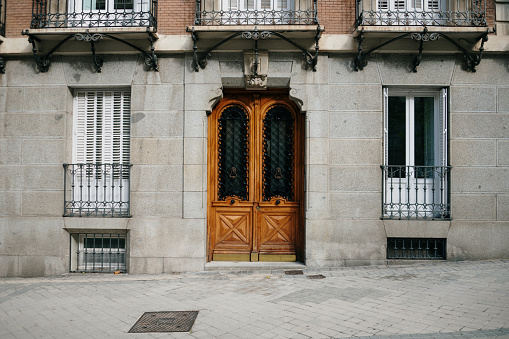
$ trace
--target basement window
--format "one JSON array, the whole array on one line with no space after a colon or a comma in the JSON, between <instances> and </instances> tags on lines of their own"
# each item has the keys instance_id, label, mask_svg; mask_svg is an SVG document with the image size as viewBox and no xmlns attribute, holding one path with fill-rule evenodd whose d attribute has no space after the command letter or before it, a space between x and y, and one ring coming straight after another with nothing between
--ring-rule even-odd
<instances>
[{"instance_id":1,"label":"basement window","mask_svg":"<svg viewBox=\"0 0 509 339\"><path fill-rule=\"evenodd\" d=\"M70 261L70 272L105 273L127 273L127 257L128 253L127 246L127 234L113 233L71 233L70 236Z\"/></svg>"},{"instance_id":2,"label":"basement window","mask_svg":"<svg viewBox=\"0 0 509 339\"><path fill-rule=\"evenodd\" d=\"M399 259L422 260L446 260L446 239L442 238L387 238L387 259Z\"/></svg>"}]
</instances>

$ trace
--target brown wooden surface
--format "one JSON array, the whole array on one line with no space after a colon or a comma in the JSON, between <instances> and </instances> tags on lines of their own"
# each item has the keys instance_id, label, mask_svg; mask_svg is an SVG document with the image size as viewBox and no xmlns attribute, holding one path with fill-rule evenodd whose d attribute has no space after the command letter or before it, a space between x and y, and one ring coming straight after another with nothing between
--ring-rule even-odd
<instances>
[{"instance_id":1,"label":"brown wooden surface","mask_svg":"<svg viewBox=\"0 0 509 339\"><path fill-rule=\"evenodd\" d=\"M288 92L278 91L255 92L225 91L224 96L209 117L208 166L208 260L256 260L275 261L300 259L303 249L303 210L302 206L303 186L303 117L296 107L288 98ZM294 200L288 201L276 196L269 201L263 201L263 139L263 119L267 111L275 104L287 106L294 118ZM223 109L230 104L241 105L249 115L249 178L248 201L242 201L236 197L229 197L224 200L218 200L218 120Z\"/></svg>"}]
</instances>

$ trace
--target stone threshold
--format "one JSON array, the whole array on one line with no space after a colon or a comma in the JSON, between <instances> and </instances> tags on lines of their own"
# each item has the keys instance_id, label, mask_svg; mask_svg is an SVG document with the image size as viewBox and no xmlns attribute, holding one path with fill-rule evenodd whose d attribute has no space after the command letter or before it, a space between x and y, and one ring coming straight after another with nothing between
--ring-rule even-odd
<instances>
[{"instance_id":1,"label":"stone threshold","mask_svg":"<svg viewBox=\"0 0 509 339\"><path fill-rule=\"evenodd\" d=\"M284 270L302 270L306 269L305 264L298 262L257 262L225 261L214 261L205 263L205 271L261 271Z\"/></svg>"}]
</instances>

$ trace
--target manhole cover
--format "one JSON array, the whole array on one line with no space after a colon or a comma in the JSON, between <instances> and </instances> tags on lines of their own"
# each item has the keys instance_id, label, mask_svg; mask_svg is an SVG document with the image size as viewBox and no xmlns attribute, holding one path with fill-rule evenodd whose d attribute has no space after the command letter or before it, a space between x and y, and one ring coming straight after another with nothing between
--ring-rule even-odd
<instances>
[{"instance_id":1,"label":"manhole cover","mask_svg":"<svg viewBox=\"0 0 509 339\"><path fill-rule=\"evenodd\" d=\"M198 311L171 311L169 312L145 312L128 332L129 333L165 332L189 332L193 325L198 314Z\"/></svg>"},{"instance_id":2,"label":"manhole cover","mask_svg":"<svg viewBox=\"0 0 509 339\"><path fill-rule=\"evenodd\" d=\"M323 279L326 277L320 274L317 275L308 275L307 278L310 279Z\"/></svg>"},{"instance_id":3,"label":"manhole cover","mask_svg":"<svg viewBox=\"0 0 509 339\"><path fill-rule=\"evenodd\" d=\"M301 270L291 270L289 271L285 271L285 274L288 275L303 275L303 271Z\"/></svg>"}]
</instances>

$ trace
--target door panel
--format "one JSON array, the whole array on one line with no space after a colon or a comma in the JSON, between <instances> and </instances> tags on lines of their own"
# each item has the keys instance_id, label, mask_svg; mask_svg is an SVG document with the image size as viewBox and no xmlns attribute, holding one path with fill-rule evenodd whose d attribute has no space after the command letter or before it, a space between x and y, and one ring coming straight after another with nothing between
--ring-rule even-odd
<instances>
[{"instance_id":1,"label":"door panel","mask_svg":"<svg viewBox=\"0 0 509 339\"><path fill-rule=\"evenodd\" d=\"M295 106L288 98L288 92L226 92L223 99L218 104L209 118L208 199L208 260L295 261L301 255L303 234L302 211L303 178L302 153L302 117Z\"/></svg>"}]
</instances>

